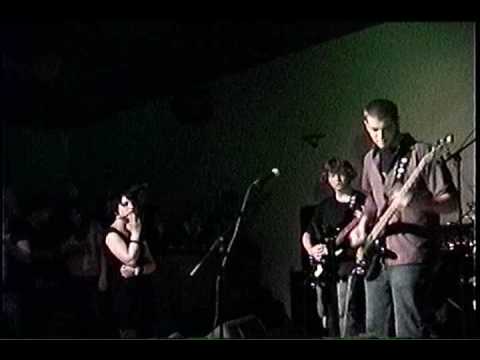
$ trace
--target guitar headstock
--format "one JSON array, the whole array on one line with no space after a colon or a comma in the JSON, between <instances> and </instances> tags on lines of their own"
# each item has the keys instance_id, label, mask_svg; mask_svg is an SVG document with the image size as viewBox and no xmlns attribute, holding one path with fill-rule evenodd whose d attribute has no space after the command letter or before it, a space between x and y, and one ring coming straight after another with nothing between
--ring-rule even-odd
<instances>
[{"instance_id":1,"label":"guitar headstock","mask_svg":"<svg viewBox=\"0 0 480 360\"><path fill-rule=\"evenodd\" d=\"M453 143L454 139L454 136L451 134L449 134L444 137L436 141L436 142L431 151L433 155L434 154L437 154L442 151L448 151L448 145Z\"/></svg>"},{"instance_id":2,"label":"guitar headstock","mask_svg":"<svg viewBox=\"0 0 480 360\"><path fill-rule=\"evenodd\" d=\"M449 144L453 143L454 139L454 138L453 134L449 134L445 136L445 137L438 140L437 139L436 146L445 146Z\"/></svg>"}]
</instances>

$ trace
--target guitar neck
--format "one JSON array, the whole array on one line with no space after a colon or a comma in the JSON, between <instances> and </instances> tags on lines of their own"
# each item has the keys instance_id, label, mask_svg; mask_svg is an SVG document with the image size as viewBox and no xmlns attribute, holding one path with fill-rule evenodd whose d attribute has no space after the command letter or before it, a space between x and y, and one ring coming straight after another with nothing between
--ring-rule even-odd
<instances>
[{"instance_id":1,"label":"guitar neck","mask_svg":"<svg viewBox=\"0 0 480 360\"><path fill-rule=\"evenodd\" d=\"M350 223L345 226L339 233L336 237L335 241L335 245L338 246L342 244L347 238L348 234L358 225L360 218L360 217L355 216L350 222Z\"/></svg>"},{"instance_id":2,"label":"guitar neck","mask_svg":"<svg viewBox=\"0 0 480 360\"><path fill-rule=\"evenodd\" d=\"M393 200L379 219L375 225L372 229L366 240L366 244L365 249L368 249L371 245L380 235L384 230L390 220L398 209L401 204L397 201ZM401 188L397 196L400 198L407 194L410 190L418 178L420 174L427 164L433 157L433 151L425 155L406 181Z\"/></svg>"}]
</instances>

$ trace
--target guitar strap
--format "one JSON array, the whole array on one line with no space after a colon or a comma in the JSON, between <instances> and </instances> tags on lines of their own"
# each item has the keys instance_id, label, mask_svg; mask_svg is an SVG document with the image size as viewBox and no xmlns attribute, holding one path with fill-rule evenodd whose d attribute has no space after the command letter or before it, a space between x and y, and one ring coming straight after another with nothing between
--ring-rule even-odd
<instances>
[{"instance_id":1,"label":"guitar strap","mask_svg":"<svg viewBox=\"0 0 480 360\"><path fill-rule=\"evenodd\" d=\"M402 138L398 152L395 156L393 165L386 177L384 183L385 195L387 198L391 198L392 193L397 187L405 182L408 165L412 156L413 146L415 143L415 139L408 134L404 134Z\"/></svg>"}]
</instances>

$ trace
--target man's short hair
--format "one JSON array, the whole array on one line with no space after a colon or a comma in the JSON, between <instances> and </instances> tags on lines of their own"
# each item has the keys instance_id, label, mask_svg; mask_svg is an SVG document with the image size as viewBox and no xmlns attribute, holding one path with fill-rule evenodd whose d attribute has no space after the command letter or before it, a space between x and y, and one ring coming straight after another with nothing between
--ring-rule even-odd
<instances>
[{"instance_id":1,"label":"man's short hair","mask_svg":"<svg viewBox=\"0 0 480 360\"><path fill-rule=\"evenodd\" d=\"M389 100L385 99L376 99L369 102L365 107L363 111L368 113L370 115L378 118L379 120L390 119L396 124L398 125L399 116L398 112L398 108L396 104ZM363 114L363 118L365 119L365 114Z\"/></svg>"}]
</instances>

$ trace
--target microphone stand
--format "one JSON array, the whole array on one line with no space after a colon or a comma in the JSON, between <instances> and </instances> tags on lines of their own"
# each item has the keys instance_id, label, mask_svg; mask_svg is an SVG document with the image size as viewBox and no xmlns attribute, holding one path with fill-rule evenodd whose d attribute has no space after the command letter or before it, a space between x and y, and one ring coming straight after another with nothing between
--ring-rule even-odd
<instances>
[{"instance_id":1,"label":"microphone stand","mask_svg":"<svg viewBox=\"0 0 480 360\"><path fill-rule=\"evenodd\" d=\"M328 251L327 258L327 263L325 271L327 271L326 286L327 295L329 300L330 306L327 311L327 334L331 337L339 337L341 333L339 325L339 315L338 292L337 288L338 272L338 265L335 252L336 252L336 237L333 235L332 230L327 227L323 233L328 235L325 238Z\"/></svg>"},{"instance_id":2,"label":"microphone stand","mask_svg":"<svg viewBox=\"0 0 480 360\"><path fill-rule=\"evenodd\" d=\"M463 213L461 201L461 163L462 159L460 155L460 153L464 151L467 148L473 143L477 140L474 138L466 144L460 148L454 153L449 155L445 160L446 163L453 159L455 161L456 165L456 175L458 191L458 222L460 225L463 221Z\"/></svg>"},{"instance_id":3,"label":"microphone stand","mask_svg":"<svg viewBox=\"0 0 480 360\"><path fill-rule=\"evenodd\" d=\"M212 253L218 246L221 262L216 276L215 297L215 314L213 328L213 332L215 332L216 327L220 325L219 332L219 338L224 339L224 326L221 322L223 314L222 299L226 282L225 279L227 261L234 242L237 236L241 221L244 215L246 206L251 190L256 183L250 184L245 194L239 214L234 224L232 225L217 238L211 246L207 253L194 268L190 273L190 277L194 275ZM226 249L224 245L224 236L231 230L234 225L234 231Z\"/></svg>"},{"instance_id":4,"label":"microphone stand","mask_svg":"<svg viewBox=\"0 0 480 360\"><path fill-rule=\"evenodd\" d=\"M229 232L232 229L233 225L232 225L219 236L215 240L210 247L208 251L197 264L192 270L189 275L193 277L198 270L202 267L205 262L214 252L218 247L218 252L221 256L224 252L224 238L225 234ZM220 283L219 276L223 277L222 269L220 269L217 275L216 286L215 295L216 293L215 300L215 317L213 329L215 329L218 321L220 309ZM221 331L221 336L223 339L223 331Z\"/></svg>"},{"instance_id":5,"label":"microphone stand","mask_svg":"<svg viewBox=\"0 0 480 360\"><path fill-rule=\"evenodd\" d=\"M458 194L457 202L458 202L458 235L461 241L461 244L465 244L465 240L467 240L467 254L463 255L468 258L470 250L470 244L464 233L462 226L464 216L462 206L462 197L461 174L462 158L460 155L463 151L477 140L474 138L445 159L445 163L446 163L453 159L455 162L456 175ZM472 306L467 306L469 311L471 307L473 311L473 317L475 324L478 317L477 310L478 303L476 287L476 282L477 278L476 274L477 270L476 251L473 251L472 257L473 277L472 286L473 284L473 293ZM460 267L461 297L462 304L465 308L466 302L466 287L469 281L468 277L466 273L465 264L461 262ZM467 331L470 327L466 324L469 321L463 321L464 333L463 335L467 335ZM464 319L470 319L470 316L466 316L465 311L468 310L464 308Z\"/></svg>"}]
</instances>

